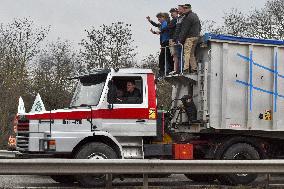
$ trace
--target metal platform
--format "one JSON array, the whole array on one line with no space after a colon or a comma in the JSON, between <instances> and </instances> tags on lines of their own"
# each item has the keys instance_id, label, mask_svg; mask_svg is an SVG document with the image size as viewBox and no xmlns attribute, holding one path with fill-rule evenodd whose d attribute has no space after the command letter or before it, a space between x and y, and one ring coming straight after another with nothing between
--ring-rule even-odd
<instances>
[{"instance_id":1,"label":"metal platform","mask_svg":"<svg viewBox=\"0 0 284 189\"><path fill-rule=\"evenodd\" d=\"M178 74L174 75L167 75L165 78L166 81L172 84L173 83L179 82L184 83L193 82L191 83L196 84L198 80L198 75L196 74Z\"/></svg>"}]
</instances>

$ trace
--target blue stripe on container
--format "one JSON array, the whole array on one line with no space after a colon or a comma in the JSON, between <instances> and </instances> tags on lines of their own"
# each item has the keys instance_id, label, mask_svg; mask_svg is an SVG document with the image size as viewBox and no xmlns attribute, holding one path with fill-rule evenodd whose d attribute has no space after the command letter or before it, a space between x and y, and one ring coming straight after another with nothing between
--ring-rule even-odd
<instances>
[{"instance_id":1,"label":"blue stripe on container","mask_svg":"<svg viewBox=\"0 0 284 189\"><path fill-rule=\"evenodd\" d=\"M250 111L252 111L252 102L253 98L252 100L253 94L253 89L252 91L253 87L253 77L252 79L253 71L253 55L251 50L250 53L250 63L249 67L250 77L250 84L249 82L250 86Z\"/></svg>"},{"instance_id":2,"label":"blue stripe on container","mask_svg":"<svg viewBox=\"0 0 284 189\"><path fill-rule=\"evenodd\" d=\"M279 77L284 78L284 76L279 74L278 75Z\"/></svg>"},{"instance_id":3,"label":"blue stripe on container","mask_svg":"<svg viewBox=\"0 0 284 189\"><path fill-rule=\"evenodd\" d=\"M253 86L246 82L240 80L236 80L236 82L246 86L248 86L246 87L250 86L254 89L258 91L259 91L272 95L276 95L281 98L284 98L284 95L276 94L274 92L263 89L255 86Z\"/></svg>"},{"instance_id":4,"label":"blue stripe on container","mask_svg":"<svg viewBox=\"0 0 284 189\"><path fill-rule=\"evenodd\" d=\"M253 64L259 67L269 71L273 73L275 73L275 71L274 70L264 66L253 61ZM249 62L251 61L250 58L249 58L238 53L237 54L237 55L246 61Z\"/></svg>"},{"instance_id":5,"label":"blue stripe on container","mask_svg":"<svg viewBox=\"0 0 284 189\"><path fill-rule=\"evenodd\" d=\"M274 99L274 112L278 111L277 110L277 103L278 89L277 85L278 83L277 78L278 80L278 64L277 60L278 62L277 58L278 60L278 56L276 51L275 58L275 65L274 63L275 69L275 73L277 74L274 74L275 81L275 85L274 90L275 88L274 94L275 92Z\"/></svg>"}]
</instances>

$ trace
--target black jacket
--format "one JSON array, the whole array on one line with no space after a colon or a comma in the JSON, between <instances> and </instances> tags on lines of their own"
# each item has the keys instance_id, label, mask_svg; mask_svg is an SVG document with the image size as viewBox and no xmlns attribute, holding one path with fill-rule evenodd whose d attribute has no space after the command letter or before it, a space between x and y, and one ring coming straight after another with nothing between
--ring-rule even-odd
<instances>
[{"instance_id":1,"label":"black jacket","mask_svg":"<svg viewBox=\"0 0 284 189\"><path fill-rule=\"evenodd\" d=\"M169 39L174 39L175 31L176 30L177 18L173 18L170 22L168 26L169 30Z\"/></svg>"},{"instance_id":2,"label":"black jacket","mask_svg":"<svg viewBox=\"0 0 284 189\"><path fill-rule=\"evenodd\" d=\"M178 42L179 38L179 36L181 29L181 24L185 16L183 15L182 15L178 17L177 20L175 31L173 38L175 42Z\"/></svg>"},{"instance_id":3,"label":"black jacket","mask_svg":"<svg viewBox=\"0 0 284 189\"><path fill-rule=\"evenodd\" d=\"M189 101L191 102L187 102L185 105L186 111L186 113L188 117L188 119L190 122L198 120L197 119L197 109L193 101Z\"/></svg>"},{"instance_id":4,"label":"black jacket","mask_svg":"<svg viewBox=\"0 0 284 189\"><path fill-rule=\"evenodd\" d=\"M134 88L133 92L127 92L125 93L125 97L141 97L141 94L139 89L135 88Z\"/></svg>"},{"instance_id":5,"label":"black jacket","mask_svg":"<svg viewBox=\"0 0 284 189\"><path fill-rule=\"evenodd\" d=\"M133 92L126 92L124 96L124 97L126 101L126 103L132 104L141 103L142 103L142 97L139 89L135 88Z\"/></svg>"},{"instance_id":6,"label":"black jacket","mask_svg":"<svg viewBox=\"0 0 284 189\"><path fill-rule=\"evenodd\" d=\"M183 44L187 38L195 37L199 37L200 35L201 30L201 26L200 21L196 13L195 13L191 11L187 13L181 23L181 30L179 34L178 41Z\"/></svg>"}]
</instances>

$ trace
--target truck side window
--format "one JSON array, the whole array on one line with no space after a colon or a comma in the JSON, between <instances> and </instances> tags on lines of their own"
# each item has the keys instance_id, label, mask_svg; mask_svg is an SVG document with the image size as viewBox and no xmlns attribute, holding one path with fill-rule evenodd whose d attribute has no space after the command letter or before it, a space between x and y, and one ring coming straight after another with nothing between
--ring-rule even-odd
<instances>
[{"instance_id":1,"label":"truck side window","mask_svg":"<svg viewBox=\"0 0 284 189\"><path fill-rule=\"evenodd\" d=\"M119 104L141 104L143 101L143 86L142 78L140 77L113 77L112 82L111 89L109 89L108 98L108 103Z\"/></svg>"}]
</instances>

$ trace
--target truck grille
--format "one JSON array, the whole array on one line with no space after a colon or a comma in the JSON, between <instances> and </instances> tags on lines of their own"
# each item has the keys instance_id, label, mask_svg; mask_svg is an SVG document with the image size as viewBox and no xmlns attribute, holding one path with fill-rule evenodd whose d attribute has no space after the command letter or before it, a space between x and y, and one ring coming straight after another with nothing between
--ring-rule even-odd
<instances>
[{"instance_id":1,"label":"truck grille","mask_svg":"<svg viewBox=\"0 0 284 189\"><path fill-rule=\"evenodd\" d=\"M18 121L17 128L17 130L18 132L23 131L29 131L29 121L24 121L26 122L20 121Z\"/></svg>"},{"instance_id":2,"label":"truck grille","mask_svg":"<svg viewBox=\"0 0 284 189\"><path fill-rule=\"evenodd\" d=\"M17 126L17 132L16 141L17 145L16 150L21 151L28 151L29 143L29 121L27 120L23 121L19 120Z\"/></svg>"},{"instance_id":3,"label":"truck grille","mask_svg":"<svg viewBox=\"0 0 284 189\"><path fill-rule=\"evenodd\" d=\"M15 148L19 151L28 151L29 141L29 133L27 132L18 132L16 137L17 141L17 148Z\"/></svg>"}]
</instances>

